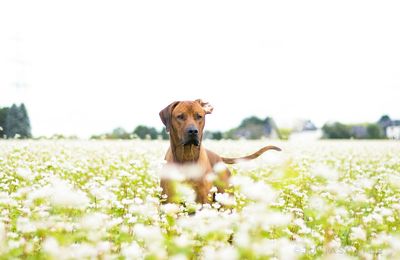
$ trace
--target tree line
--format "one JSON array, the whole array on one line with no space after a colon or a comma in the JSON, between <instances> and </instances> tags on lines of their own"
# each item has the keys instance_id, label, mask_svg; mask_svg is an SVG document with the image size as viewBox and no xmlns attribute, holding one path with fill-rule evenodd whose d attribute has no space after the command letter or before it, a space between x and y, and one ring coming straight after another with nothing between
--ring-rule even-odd
<instances>
[{"instance_id":1,"label":"tree line","mask_svg":"<svg viewBox=\"0 0 400 260\"><path fill-rule=\"evenodd\" d=\"M160 130L159 132L156 128L143 125L139 125L131 132L129 132L124 129L120 127L114 129L112 132L104 134L98 135L93 135L89 138L91 139L146 139L150 140L161 139L166 140L170 137L169 136L165 129Z\"/></svg>"},{"instance_id":2,"label":"tree line","mask_svg":"<svg viewBox=\"0 0 400 260\"><path fill-rule=\"evenodd\" d=\"M204 131L203 139L212 139L216 140L227 139L253 139L270 138L288 140L293 130L278 128L274 121L270 116L263 119L253 116L243 119L238 126L227 131ZM327 123L322 127L322 139L383 139L387 138L386 133L386 127L394 122L386 114L379 119L378 123L350 124L344 124L339 122ZM0 138L32 138L30 121L25 104L23 103L19 105L14 104L10 107L0 107ZM169 140L169 135L165 129L157 130L156 128L143 125L139 125L134 130L130 132L120 127L115 129L109 133L91 136L91 139L142 139L153 140L158 139ZM58 139L66 138L62 135L54 135L53 138Z\"/></svg>"},{"instance_id":3,"label":"tree line","mask_svg":"<svg viewBox=\"0 0 400 260\"><path fill-rule=\"evenodd\" d=\"M289 135L281 135L280 132L272 118L268 117L263 119L254 116L243 119L240 125L227 131L205 131L203 137L205 139L221 140L222 139L230 139L234 140L241 139L259 139L265 137L273 137L285 139ZM153 140L157 139L168 140L169 136L164 127L160 132L156 128L143 125L138 125L131 133L122 128L115 128L112 132L100 135L95 135L91 136L91 139L136 139L134 138Z\"/></svg>"},{"instance_id":4,"label":"tree line","mask_svg":"<svg viewBox=\"0 0 400 260\"><path fill-rule=\"evenodd\" d=\"M14 104L10 107L6 107L0 108L0 138L19 138L23 139L32 137L31 130L30 120L24 102L18 106Z\"/></svg>"},{"instance_id":5,"label":"tree line","mask_svg":"<svg viewBox=\"0 0 400 260\"><path fill-rule=\"evenodd\" d=\"M392 121L388 115L384 115L375 123L351 124L344 124L340 122L327 123L322 127L323 135L323 139L387 139L386 130L387 126L391 124Z\"/></svg>"}]
</instances>

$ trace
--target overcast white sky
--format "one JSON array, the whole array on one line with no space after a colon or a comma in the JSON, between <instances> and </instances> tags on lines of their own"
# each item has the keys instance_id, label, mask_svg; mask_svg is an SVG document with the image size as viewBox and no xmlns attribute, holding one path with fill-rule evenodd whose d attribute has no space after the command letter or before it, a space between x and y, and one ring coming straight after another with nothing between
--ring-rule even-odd
<instances>
[{"instance_id":1,"label":"overcast white sky","mask_svg":"<svg viewBox=\"0 0 400 260\"><path fill-rule=\"evenodd\" d=\"M225 130L235 126L246 116L255 115L262 117L273 116L278 124L285 125L298 118L312 119L319 127L326 121L360 122L375 121L384 113L400 119L400 1L166 1L1 1L0 6L0 107L23 100L27 105L34 135L49 135L55 133L86 135L107 132L120 125L130 131L140 123L161 128L158 112L172 101L201 98L214 104L214 113L208 116L206 128L210 130ZM27 86L16 92L13 83L17 80Z\"/></svg>"}]
</instances>

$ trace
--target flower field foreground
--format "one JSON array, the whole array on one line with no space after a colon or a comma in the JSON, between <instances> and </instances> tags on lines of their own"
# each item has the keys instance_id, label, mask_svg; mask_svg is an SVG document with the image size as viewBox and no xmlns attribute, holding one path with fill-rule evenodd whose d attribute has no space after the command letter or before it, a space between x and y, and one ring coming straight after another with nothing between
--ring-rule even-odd
<instances>
[{"instance_id":1,"label":"flower field foreground","mask_svg":"<svg viewBox=\"0 0 400 260\"><path fill-rule=\"evenodd\" d=\"M282 152L271 151L252 161L229 166L233 174L231 193L215 194L216 204L203 206L195 204L193 190L181 181L188 173L170 169L162 169L163 158L169 143L157 141L0 141L0 258L47 259L253 259L312 259L321 257L335 259L353 259L400 258L400 143L367 141L361 142L344 141L305 143L273 143L283 148ZM272 141L204 142L206 147L224 156L241 156L253 152ZM166 174L176 179L176 188L182 204L160 204L159 174ZM215 176L223 165L215 168Z\"/></svg>"}]
</instances>

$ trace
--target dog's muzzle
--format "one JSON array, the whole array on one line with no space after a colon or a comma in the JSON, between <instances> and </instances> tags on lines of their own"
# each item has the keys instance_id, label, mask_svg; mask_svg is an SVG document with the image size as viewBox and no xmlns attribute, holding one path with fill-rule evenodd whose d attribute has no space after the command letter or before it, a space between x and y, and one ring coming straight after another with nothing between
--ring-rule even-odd
<instances>
[{"instance_id":1,"label":"dog's muzzle","mask_svg":"<svg viewBox=\"0 0 400 260\"><path fill-rule=\"evenodd\" d=\"M193 126L189 126L186 130L185 136L184 145L192 145L199 146L200 144L199 136L199 132L197 128L196 127L192 125Z\"/></svg>"}]
</instances>

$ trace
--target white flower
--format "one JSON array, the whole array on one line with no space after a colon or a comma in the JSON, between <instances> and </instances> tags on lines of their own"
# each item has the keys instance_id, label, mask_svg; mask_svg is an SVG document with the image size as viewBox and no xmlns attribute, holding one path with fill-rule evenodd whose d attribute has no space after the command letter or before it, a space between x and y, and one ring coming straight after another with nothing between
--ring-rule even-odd
<instances>
[{"instance_id":1,"label":"white flower","mask_svg":"<svg viewBox=\"0 0 400 260\"><path fill-rule=\"evenodd\" d=\"M29 168L17 168L16 170L16 174L20 177L27 180L31 180L35 177L34 176L32 172Z\"/></svg>"},{"instance_id":2,"label":"white flower","mask_svg":"<svg viewBox=\"0 0 400 260\"><path fill-rule=\"evenodd\" d=\"M34 200L43 198L44 199L48 199L55 206L71 208L75 208L82 209L87 207L89 203L89 200L85 193L81 191L72 188L70 184L65 181L60 179L57 177L52 177L50 180L50 184L46 186L36 190L32 191L28 196L28 200L34 201Z\"/></svg>"},{"instance_id":3,"label":"white flower","mask_svg":"<svg viewBox=\"0 0 400 260\"><path fill-rule=\"evenodd\" d=\"M178 196L186 202L189 203L194 203L196 199L196 195L195 192L192 187L189 186L184 184L179 184L177 185L176 186L176 192Z\"/></svg>"},{"instance_id":4,"label":"white flower","mask_svg":"<svg viewBox=\"0 0 400 260\"><path fill-rule=\"evenodd\" d=\"M6 232L4 223L0 221L0 254L5 250L6 246L5 242L6 240Z\"/></svg>"},{"instance_id":5,"label":"white flower","mask_svg":"<svg viewBox=\"0 0 400 260\"><path fill-rule=\"evenodd\" d=\"M96 199L101 200L111 201L116 200L116 195L108 190L105 186L100 186L102 187L97 187L92 189L91 192L96 198Z\"/></svg>"},{"instance_id":6,"label":"white flower","mask_svg":"<svg viewBox=\"0 0 400 260\"><path fill-rule=\"evenodd\" d=\"M138 238L142 239L147 242L154 242L161 241L163 237L162 236L161 231L158 227L154 226L146 226L142 224L136 224L133 229L133 230L135 234Z\"/></svg>"},{"instance_id":7,"label":"white flower","mask_svg":"<svg viewBox=\"0 0 400 260\"><path fill-rule=\"evenodd\" d=\"M113 228L115 226L119 225L123 223L123 218L119 217L115 218L114 218L109 221L108 220L106 224L108 229Z\"/></svg>"},{"instance_id":8,"label":"white flower","mask_svg":"<svg viewBox=\"0 0 400 260\"><path fill-rule=\"evenodd\" d=\"M171 203L169 203L161 206L161 210L166 214L168 215L172 215L177 213L181 210L180 209L179 205Z\"/></svg>"},{"instance_id":9,"label":"white flower","mask_svg":"<svg viewBox=\"0 0 400 260\"><path fill-rule=\"evenodd\" d=\"M354 227L350 229L352 230L351 231L350 238L353 240L361 240L365 241L366 239L366 235L367 235L365 231L362 227Z\"/></svg>"},{"instance_id":10,"label":"white flower","mask_svg":"<svg viewBox=\"0 0 400 260\"><path fill-rule=\"evenodd\" d=\"M160 178L163 179L170 180L181 181L185 180L185 176L183 175L181 171L179 171L177 167L173 166L174 165L167 164L161 169L160 174Z\"/></svg>"},{"instance_id":11,"label":"white flower","mask_svg":"<svg viewBox=\"0 0 400 260\"><path fill-rule=\"evenodd\" d=\"M235 248L231 246L227 246L219 248L218 249L210 246L205 246L202 253L204 259L213 260L226 260L224 259L234 260L239 258L239 254Z\"/></svg>"},{"instance_id":12,"label":"white flower","mask_svg":"<svg viewBox=\"0 0 400 260\"><path fill-rule=\"evenodd\" d=\"M70 257L69 258L81 259L85 258L89 259L90 258L95 258L98 253L96 248L86 243L81 243L83 244L72 244L66 251L70 253Z\"/></svg>"},{"instance_id":13,"label":"white flower","mask_svg":"<svg viewBox=\"0 0 400 260\"><path fill-rule=\"evenodd\" d=\"M24 217L19 217L17 220L17 229L19 232L26 233L31 233L36 231L37 229L36 227L28 218Z\"/></svg>"},{"instance_id":14,"label":"white flower","mask_svg":"<svg viewBox=\"0 0 400 260\"><path fill-rule=\"evenodd\" d=\"M142 249L136 242L132 242L132 243L128 245L123 247L121 251L122 255L127 259L139 259L143 258L144 254Z\"/></svg>"},{"instance_id":15,"label":"white flower","mask_svg":"<svg viewBox=\"0 0 400 260\"><path fill-rule=\"evenodd\" d=\"M253 200L260 201L266 203L270 203L274 201L276 197L276 192L267 184L263 182L255 182L251 179L247 177L240 176L236 176L232 178L231 177L231 182L234 186L238 186L241 192L248 198Z\"/></svg>"},{"instance_id":16,"label":"white flower","mask_svg":"<svg viewBox=\"0 0 400 260\"><path fill-rule=\"evenodd\" d=\"M312 196L309 200L309 204L310 208L311 208L320 212L324 212L326 210L327 206L327 204L325 200L324 199L317 196Z\"/></svg>"},{"instance_id":17,"label":"white flower","mask_svg":"<svg viewBox=\"0 0 400 260\"><path fill-rule=\"evenodd\" d=\"M321 177L328 180L335 181L338 179L339 175L339 173L326 165L322 164L316 164L311 167L311 176L316 177L316 176Z\"/></svg>"},{"instance_id":18,"label":"white flower","mask_svg":"<svg viewBox=\"0 0 400 260\"><path fill-rule=\"evenodd\" d=\"M203 174L203 169L199 166L195 164L191 164L180 167L179 169L182 173L186 180L195 180L201 178Z\"/></svg>"},{"instance_id":19,"label":"white flower","mask_svg":"<svg viewBox=\"0 0 400 260\"><path fill-rule=\"evenodd\" d=\"M216 193L215 196L216 201L222 204L222 205L231 206L235 205L236 203L235 198L227 193Z\"/></svg>"},{"instance_id":20,"label":"white flower","mask_svg":"<svg viewBox=\"0 0 400 260\"><path fill-rule=\"evenodd\" d=\"M92 230L97 230L103 227L104 227L105 224L107 219L108 219L108 216L102 213L91 213L91 214L84 216L81 220L81 226L83 229Z\"/></svg>"},{"instance_id":21,"label":"white flower","mask_svg":"<svg viewBox=\"0 0 400 260\"><path fill-rule=\"evenodd\" d=\"M55 258L59 255L60 251L60 248L58 243L56 239L52 237L49 237L44 241L42 245L43 251L55 257Z\"/></svg>"},{"instance_id":22,"label":"white flower","mask_svg":"<svg viewBox=\"0 0 400 260\"><path fill-rule=\"evenodd\" d=\"M137 204L130 205L128 209L129 213L131 213L137 215L141 217L148 218L154 218L158 217L158 209L156 205L147 203L146 204L142 204L136 205Z\"/></svg>"},{"instance_id":23,"label":"white flower","mask_svg":"<svg viewBox=\"0 0 400 260\"><path fill-rule=\"evenodd\" d=\"M290 215L281 213L279 212L271 212L266 214L265 213L264 219L262 225L264 230L268 231L269 230L271 226L284 226L289 224L291 220L292 219Z\"/></svg>"},{"instance_id":24,"label":"white flower","mask_svg":"<svg viewBox=\"0 0 400 260\"><path fill-rule=\"evenodd\" d=\"M183 254L176 254L178 255L174 255L168 258L170 260L187 260L188 258Z\"/></svg>"},{"instance_id":25,"label":"white flower","mask_svg":"<svg viewBox=\"0 0 400 260\"><path fill-rule=\"evenodd\" d=\"M221 162L219 162L215 164L213 168L214 172L218 173L223 172L225 172L227 168L225 164Z\"/></svg>"},{"instance_id":26,"label":"white flower","mask_svg":"<svg viewBox=\"0 0 400 260\"><path fill-rule=\"evenodd\" d=\"M79 208L85 208L89 205L89 200L84 192L72 189L68 183L59 179L53 179L52 185L53 185L52 189L52 193L50 197L50 200L54 205L62 207Z\"/></svg>"},{"instance_id":27,"label":"white flower","mask_svg":"<svg viewBox=\"0 0 400 260\"><path fill-rule=\"evenodd\" d=\"M176 246L181 247L185 247L190 245L194 242L184 233L174 238L174 240L173 240L176 245Z\"/></svg>"}]
</instances>

